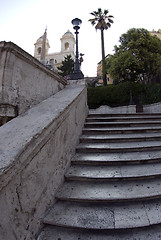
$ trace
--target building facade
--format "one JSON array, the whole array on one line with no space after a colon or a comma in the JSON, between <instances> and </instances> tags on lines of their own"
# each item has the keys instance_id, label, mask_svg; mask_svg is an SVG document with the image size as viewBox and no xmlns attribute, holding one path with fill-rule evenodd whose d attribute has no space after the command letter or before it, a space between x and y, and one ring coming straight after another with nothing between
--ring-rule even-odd
<instances>
[{"instance_id":1,"label":"building facade","mask_svg":"<svg viewBox=\"0 0 161 240\"><path fill-rule=\"evenodd\" d=\"M58 68L62 63L62 62L67 55L71 55L74 60L75 58L75 40L74 36L69 30L64 34L60 40L61 42L61 51L59 52L49 53L49 50L50 46L49 41L47 38L47 34L46 29L44 35L39 38L34 45L35 45L34 56L37 59L46 65L48 65L54 68L54 70L57 70L57 66Z\"/></svg>"},{"instance_id":2,"label":"building facade","mask_svg":"<svg viewBox=\"0 0 161 240\"><path fill-rule=\"evenodd\" d=\"M150 35L157 36L161 41L161 29L160 29L157 31L154 30L154 29L148 33L152 34Z\"/></svg>"},{"instance_id":3,"label":"building facade","mask_svg":"<svg viewBox=\"0 0 161 240\"><path fill-rule=\"evenodd\" d=\"M97 65L97 76L98 82L99 84L103 84L102 69L102 59ZM107 84L112 84L113 82L113 80L109 74L106 74Z\"/></svg>"}]
</instances>

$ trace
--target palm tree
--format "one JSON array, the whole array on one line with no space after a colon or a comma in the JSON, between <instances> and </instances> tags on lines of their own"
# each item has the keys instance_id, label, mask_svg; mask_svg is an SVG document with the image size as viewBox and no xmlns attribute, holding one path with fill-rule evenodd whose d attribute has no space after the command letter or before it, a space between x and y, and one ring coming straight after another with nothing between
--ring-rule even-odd
<instances>
[{"instance_id":1,"label":"palm tree","mask_svg":"<svg viewBox=\"0 0 161 240\"><path fill-rule=\"evenodd\" d=\"M93 26L94 24L97 31L97 29L101 30L101 39L102 55L102 69L103 81L103 85L106 86L107 84L106 78L105 63L105 56L104 39L104 30L106 30L111 27L111 25L113 22L112 18L114 17L112 15L108 15L109 11L108 10L104 10L104 13L101 8L98 8L98 11L94 11L90 13L90 14L94 16L94 18L89 20Z\"/></svg>"}]
</instances>

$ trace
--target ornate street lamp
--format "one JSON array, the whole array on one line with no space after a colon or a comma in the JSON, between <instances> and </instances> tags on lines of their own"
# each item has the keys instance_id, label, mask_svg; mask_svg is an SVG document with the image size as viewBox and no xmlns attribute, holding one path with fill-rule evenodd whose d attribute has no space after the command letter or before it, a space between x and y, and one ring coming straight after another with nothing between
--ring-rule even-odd
<instances>
[{"instance_id":1,"label":"ornate street lamp","mask_svg":"<svg viewBox=\"0 0 161 240\"><path fill-rule=\"evenodd\" d=\"M83 79L84 77L84 76L80 69L79 53L78 50L78 32L79 34L78 30L80 29L80 25L82 22L80 19L76 18L72 20L73 28L77 31L75 32L76 36L76 55L74 65L74 71L75 72L71 73L70 77L72 80Z\"/></svg>"}]
</instances>

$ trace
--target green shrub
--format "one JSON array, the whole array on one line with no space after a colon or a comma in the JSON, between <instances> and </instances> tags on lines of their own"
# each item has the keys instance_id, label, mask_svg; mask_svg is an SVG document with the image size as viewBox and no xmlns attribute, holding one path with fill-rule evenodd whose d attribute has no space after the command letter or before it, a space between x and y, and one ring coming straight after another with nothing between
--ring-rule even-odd
<instances>
[{"instance_id":1,"label":"green shrub","mask_svg":"<svg viewBox=\"0 0 161 240\"><path fill-rule=\"evenodd\" d=\"M103 86L94 88L90 86L87 90L88 101L88 105L90 109L95 109L101 106L102 105L107 105L113 107L127 105L129 104L130 96L130 83L128 82L122 82L122 83L115 85L109 85L105 87ZM161 101L161 84L146 84L148 85L137 83L132 83L132 90L133 100L135 104L149 104L159 102Z\"/></svg>"},{"instance_id":2,"label":"green shrub","mask_svg":"<svg viewBox=\"0 0 161 240\"><path fill-rule=\"evenodd\" d=\"M161 84L147 84L149 85L145 85L145 91L144 100L144 104L149 104L156 103L161 101Z\"/></svg>"}]
</instances>

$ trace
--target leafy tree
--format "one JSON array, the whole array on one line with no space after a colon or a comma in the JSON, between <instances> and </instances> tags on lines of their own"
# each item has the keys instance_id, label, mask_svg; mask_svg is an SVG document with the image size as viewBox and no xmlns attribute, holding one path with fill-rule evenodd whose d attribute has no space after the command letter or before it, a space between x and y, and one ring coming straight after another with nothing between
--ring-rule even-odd
<instances>
[{"instance_id":1,"label":"leafy tree","mask_svg":"<svg viewBox=\"0 0 161 240\"><path fill-rule=\"evenodd\" d=\"M100 8L98 8L98 11L94 11L90 13L95 18L89 20L93 26L94 24L97 31L97 29L101 30L101 39L102 55L102 66L103 82L104 86L108 85L107 84L106 75L105 60L105 56L104 39L104 30L106 30L111 27L111 25L113 22L112 18L114 17L112 15L108 15L109 11L107 10L102 11L102 9Z\"/></svg>"},{"instance_id":2,"label":"leafy tree","mask_svg":"<svg viewBox=\"0 0 161 240\"><path fill-rule=\"evenodd\" d=\"M110 55L107 60L106 63L107 72L111 75L115 82L126 80L130 80L134 81L137 80L141 80L144 82L151 82L156 75L157 75L160 70L161 64L161 40L155 36L151 36L147 30L142 28L138 29L132 28L126 33L121 35L119 42L120 42L120 45L114 47L115 52L114 55Z\"/></svg>"},{"instance_id":3,"label":"leafy tree","mask_svg":"<svg viewBox=\"0 0 161 240\"><path fill-rule=\"evenodd\" d=\"M58 66L58 70L60 70L58 73L64 77L65 76L67 76L74 71L74 60L73 60L71 55L67 55L62 62L62 64L59 68Z\"/></svg>"}]
</instances>

